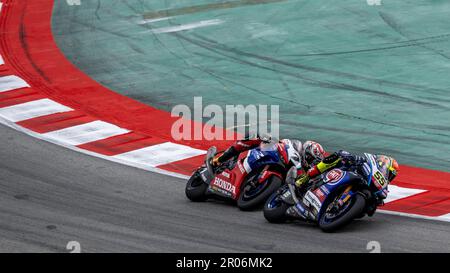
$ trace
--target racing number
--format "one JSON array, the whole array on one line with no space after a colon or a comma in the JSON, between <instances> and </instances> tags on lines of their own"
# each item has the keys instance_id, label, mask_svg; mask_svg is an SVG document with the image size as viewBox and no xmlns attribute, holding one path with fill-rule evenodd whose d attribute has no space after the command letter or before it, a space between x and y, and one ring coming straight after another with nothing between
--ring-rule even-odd
<instances>
[{"instance_id":1,"label":"racing number","mask_svg":"<svg viewBox=\"0 0 450 273\"><path fill-rule=\"evenodd\" d=\"M386 184L386 180L382 174L380 173L382 172L377 171L374 175L374 177L378 183L382 186L384 186Z\"/></svg>"}]
</instances>

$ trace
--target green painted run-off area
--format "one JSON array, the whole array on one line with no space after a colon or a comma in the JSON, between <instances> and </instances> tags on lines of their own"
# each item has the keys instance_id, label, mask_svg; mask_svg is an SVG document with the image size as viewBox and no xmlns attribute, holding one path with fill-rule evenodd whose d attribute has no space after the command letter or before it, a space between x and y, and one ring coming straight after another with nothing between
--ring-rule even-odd
<instances>
[{"instance_id":1,"label":"green painted run-off area","mask_svg":"<svg viewBox=\"0 0 450 273\"><path fill-rule=\"evenodd\" d=\"M281 136L320 140L328 150L345 149L354 152L375 152L395 155L399 163L450 171L450 0L383 0L380 6L369 6L366 0L331 1L325 0L239 0L235 1L199 0L123 0L81 1L81 5L69 5L64 1L56 1L53 19L53 30L57 43L71 61L94 79L111 89L163 110L170 111L175 104L193 104L193 96L202 96L205 104L280 104Z\"/></svg>"}]
</instances>

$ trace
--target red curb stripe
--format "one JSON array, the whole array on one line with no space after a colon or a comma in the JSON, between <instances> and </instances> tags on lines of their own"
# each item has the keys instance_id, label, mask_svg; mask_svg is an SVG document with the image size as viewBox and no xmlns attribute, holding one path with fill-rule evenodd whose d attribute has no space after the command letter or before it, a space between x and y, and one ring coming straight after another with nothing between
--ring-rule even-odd
<instances>
[{"instance_id":1,"label":"red curb stripe","mask_svg":"<svg viewBox=\"0 0 450 273\"><path fill-rule=\"evenodd\" d=\"M45 96L30 88L22 88L24 89L19 89L0 93L0 108L11 106L28 102L41 99L46 98Z\"/></svg>"},{"instance_id":2,"label":"red curb stripe","mask_svg":"<svg viewBox=\"0 0 450 273\"><path fill-rule=\"evenodd\" d=\"M66 128L79 125L97 120L95 118L85 115L83 112L75 110L76 111L72 111L52 114L44 116L34 118L22 121L17 123L19 125L26 128L38 133L45 133Z\"/></svg>"},{"instance_id":3,"label":"red curb stripe","mask_svg":"<svg viewBox=\"0 0 450 273\"><path fill-rule=\"evenodd\" d=\"M446 214L450 212L450 192L429 191L403 199L398 200L391 203L389 203L382 207L382 209L401 212L410 213L428 216L440 216Z\"/></svg>"},{"instance_id":4,"label":"red curb stripe","mask_svg":"<svg viewBox=\"0 0 450 273\"><path fill-rule=\"evenodd\" d=\"M197 168L203 164L205 159L205 155L202 155L194 157L188 159L177 161L167 164L163 165L159 165L158 168L169 171L179 173L185 175L191 175Z\"/></svg>"},{"instance_id":5,"label":"red curb stripe","mask_svg":"<svg viewBox=\"0 0 450 273\"><path fill-rule=\"evenodd\" d=\"M414 167L409 166L401 165L399 174L395 181L397 184L406 187L411 187L416 188L433 190L440 189L445 189L450 190L450 173L436 170L432 170Z\"/></svg>"},{"instance_id":6,"label":"red curb stripe","mask_svg":"<svg viewBox=\"0 0 450 273\"><path fill-rule=\"evenodd\" d=\"M80 148L108 156L112 156L135 150L163 143L168 142L160 138L146 136L146 135L134 132L129 133L112 137L93 142L92 142L77 146Z\"/></svg>"},{"instance_id":7,"label":"red curb stripe","mask_svg":"<svg viewBox=\"0 0 450 273\"><path fill-rule=\"evenodd\" d=\"M6 76L10 75L9 70L9 68L5 65L0 65L0 77Z\"/></svg>"},{"instance_id":8,"label":"red curb stripe","mask_svg":"<svg viewBox=\"0 0 450 273\"><path fill-rule=\"evenodd\" d=\"M8 91L2 92L0 92L0 101L19 97L38 93L39 92L35 90L27 87L28 88L22 88Z\"/></svg>"},{"instance_id":9,"label":"red curb stripe","mask_svg":"<svg viewBox=\"0 0 450 273\"><path fill-rule=\"evenodd\" d=\"M422 215L426 215L441 216L449 213L450 211L450 195L448 195L446 199L437 203L430 204L430 205L415 209L414 213Z\"/></svg>"}]
</instances>

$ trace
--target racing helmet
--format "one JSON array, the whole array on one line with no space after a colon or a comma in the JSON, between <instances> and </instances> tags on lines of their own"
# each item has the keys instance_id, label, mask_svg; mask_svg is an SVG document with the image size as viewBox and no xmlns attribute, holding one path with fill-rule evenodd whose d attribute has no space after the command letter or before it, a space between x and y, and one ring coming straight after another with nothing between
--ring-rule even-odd
<instances>
[{"instance_id":1,"label":"racing helmet","mask_svg":"<svg viewBox=\"0 0 450 273\"><path fill-rule=\"evenodd\" d=\"M394 158L384 155L376 155L376 161L378 165L378 167L380 171L385 177L389 182L393 181L397 175L400 169L398 163Z\"/></svg>"},{"instance_id":2,"label":"racing helmet","mask_svg":"<svg viewBox=\"0 0 450 273\"><path fill-rule=\"evenodd\" d=\"M298 153L300 156L302 153L302 143L301 141L296 139L292 139L291 142L292 146Z\"/></svg>"},{"instance_id":3,"label":"racing helmet","mask_svg":"<svg viewBox=\"0 0 450 273\"><path fill-rule=\"evenodd\" d=\"M324 159L325 155L325 151L322 146L318 143L313 141L307 141L303 144L302 148L302 152L300 153L302 156L302 163L304 167L309 168L310 168L313 163L316 162L316 163Z\"/></svg>"}]
</instances>

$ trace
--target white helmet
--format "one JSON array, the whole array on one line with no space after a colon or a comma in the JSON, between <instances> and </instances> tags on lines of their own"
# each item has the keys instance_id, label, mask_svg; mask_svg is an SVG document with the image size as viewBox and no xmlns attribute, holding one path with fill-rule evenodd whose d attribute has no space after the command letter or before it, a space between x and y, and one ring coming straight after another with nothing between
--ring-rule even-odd
<instances>
[{"instance_id":1,"label":"white helmet","mask_svg":"<svg viewBox=\"0 0 450 273\"><path fill-rule=\"evenodd\" d=\"M323 148L319 143L312 141L307 141L303 144L302 148L302 152L300 153L302 157L302 163L305 168L310 168L312 163L320 161L324 158L326 154L324 149Z\"/></svg>"}]
</instances>

